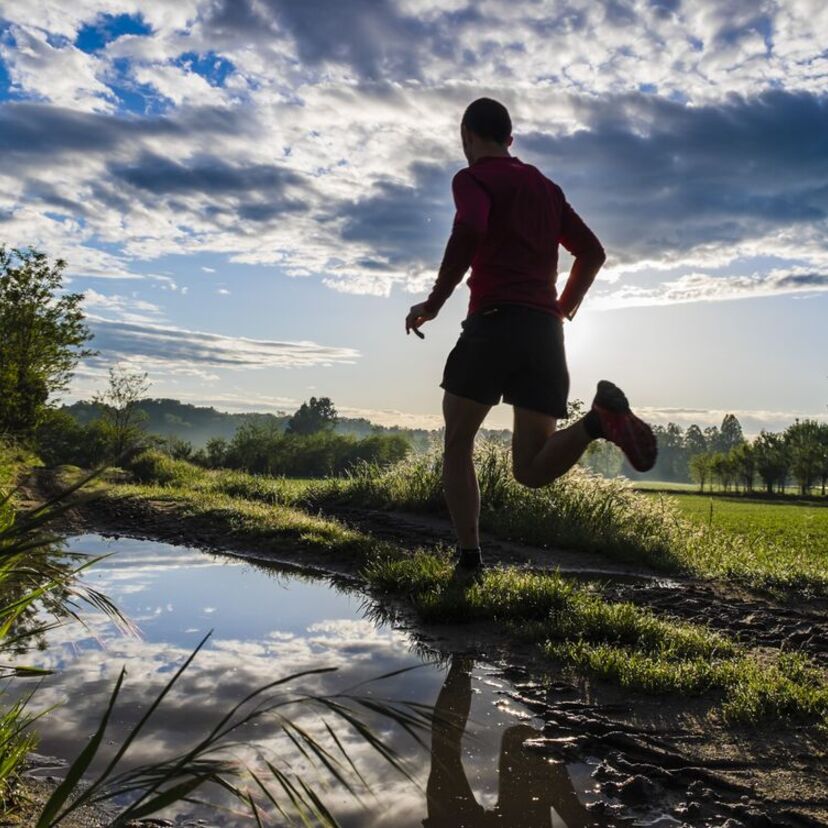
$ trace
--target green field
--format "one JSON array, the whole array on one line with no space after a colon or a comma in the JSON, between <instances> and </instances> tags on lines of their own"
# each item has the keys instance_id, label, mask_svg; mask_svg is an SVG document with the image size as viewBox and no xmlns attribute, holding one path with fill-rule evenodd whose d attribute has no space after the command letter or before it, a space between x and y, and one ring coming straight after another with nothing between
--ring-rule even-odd
<instances>
[{"instance_id":1,"label":"green field","mask_svg":"<svg viewBox=\"0 0 828 828\"><path fill-rule=\"evenodd\" d=\"M757 537L787 547L807 551L810 555L821 554L828 560L828 502L824 505L811 502L785 502L741 497L711 496L695 494L671 494L670 498L674 501L684 516L701 525L713 527L747 537Z\"/></svg>"},{"instance_id":2,"label":"green field","mask_svg":"<svg viewBox=\"0 0 828 828\"><path fill-rule=\"evenodd\" d=\"M683 492L699 494L699 487L697 483L653 480L636 480L632 481L634 489L645 492L655 491L678 492ZM728 493L719 483L706 483L704 494L713 493L719 495ZM784 494L798 498L801 494L798 486L790 484L786 486ZM809 499L824 499L828 505L828 496L820 495L820 490L817 486L812 489Z\"/></svg>"},{"instance_id":3,"label":"green field","mask_svg":"<svg viewBox=\"0 0 828 828\"><path fill-rule=\"evenodd\" d=\"M634 489L642 491L677 491L698 492L698 484L694 483L690 483L648 480L635 480L633 483Z\"/></svg>"}]
</instances>

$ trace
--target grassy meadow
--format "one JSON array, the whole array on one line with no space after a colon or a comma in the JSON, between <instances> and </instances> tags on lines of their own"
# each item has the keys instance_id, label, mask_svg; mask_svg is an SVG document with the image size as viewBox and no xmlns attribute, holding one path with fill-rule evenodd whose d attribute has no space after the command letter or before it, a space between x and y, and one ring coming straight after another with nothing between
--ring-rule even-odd
<instances>
[{"instance_id":1,"label":"grassy meadow","mask_svg":"<svg viewBox=\"0 0 828 828\"><path fill-rule=\"evenodd\" d=\"M743 496L729 497L720 495L715 497L693 494L673 495L673 500L683 516L699 525L707 525L745 537L756 537L769 540L782 546L788 546L810 551L828 561L828 502L793 500L789 502L778 500L753 499Z\"/></svg>"}]
</instances>

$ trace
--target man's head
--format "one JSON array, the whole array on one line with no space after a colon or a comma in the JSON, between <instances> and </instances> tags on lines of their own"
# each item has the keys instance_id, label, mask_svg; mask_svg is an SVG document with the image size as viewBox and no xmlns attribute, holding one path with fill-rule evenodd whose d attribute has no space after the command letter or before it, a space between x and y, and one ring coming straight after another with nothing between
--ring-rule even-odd
<instances>
[{"instance_id":1,"label":"man's head","mask_svg":"<svg viewBox=\"0 0 828 828\"><path fill-rule=\"evenodd\" d=\"M466 109L461 122L461 136L464 152L468 161L472 163L479 158L488 155L508 155L507 149L512 143L512 126L509 114L505 106L491 98L479 98L471 103Z\"/></svg>"}]
</instances>

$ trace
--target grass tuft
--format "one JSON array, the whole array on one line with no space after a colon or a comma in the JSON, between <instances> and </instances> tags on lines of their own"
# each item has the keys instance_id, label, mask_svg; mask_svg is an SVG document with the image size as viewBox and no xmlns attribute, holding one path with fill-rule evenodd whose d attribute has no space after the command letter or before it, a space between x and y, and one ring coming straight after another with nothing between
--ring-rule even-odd
<instances>
[{"instance_id":1,"label":"grass tuft","mask_svg":"<svg viewBox=\"0 0 828 828\"><path fill-rule=\"evenodd\" d=\"M447 622L487 621L508 624L511 630L525 639L539 643L547 654L624 687L654 694L672 693L695 695L714 692L722 696L721 712L726 721L739 724L791 718L828 721L828 688L820 671L804 656L781 653L774 658L747 650L727 637L701 626L655 616L651 611L628 603L610 603L588 588L569 581L556 573L542 574L507 568L486 569L478 578L457 577L447 557L420 552L406 559L377 559L366 568L366 577L374 587L409 597L424 620Z\"/></svg>"}]
</instances>

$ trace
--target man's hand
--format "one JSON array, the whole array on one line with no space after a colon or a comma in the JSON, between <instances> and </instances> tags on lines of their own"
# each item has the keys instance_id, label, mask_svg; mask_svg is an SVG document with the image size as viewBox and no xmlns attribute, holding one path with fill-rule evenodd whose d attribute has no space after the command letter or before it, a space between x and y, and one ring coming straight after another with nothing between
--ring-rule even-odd
<instances>
[{"instance_id":1,"label":"man's hand","mask_svg":"<svg viewBox=\"0 0 828 828\"><path fill-rule=\"evenodd\" d=\"M424 340L424 334L418 329L426 322L436 318L436 313L427 312L425 301L412 306L406 318L405 324L407 336L412 331L419 337Z\"/></svg>"}]
</instances>

